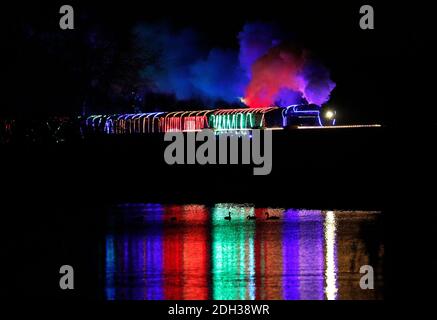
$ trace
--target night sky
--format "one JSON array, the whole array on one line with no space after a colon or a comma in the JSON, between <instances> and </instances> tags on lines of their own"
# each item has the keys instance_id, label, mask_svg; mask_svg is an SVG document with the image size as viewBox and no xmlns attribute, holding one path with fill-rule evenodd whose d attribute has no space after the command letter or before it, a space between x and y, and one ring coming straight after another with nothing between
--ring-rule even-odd
<instances>
[{"instance_id":1,"label":"night sky","mask_svg":"<svg viewBox=\"0 0 437 320\"><path fill-rule=\"evenodd\" d=\"M238 34L247 22L274 23L290 38L301 46L311 51L330 72L331 79L337 84L327 104L336 108L339 123L381 122L387 124L402 124L409 120L410 106L419 104L418 99L423 98L421 73L424 60L422 53L425 43L425 27L427 20L421 18L421 7L407 8L396 5L373 3L375 11L375 30L360 30L359 25L359 7L367 2L324 4L315 2L279 1L274 0L262 5L247 1L238 2L202 3L187 2L176 4L129 1L106 3L71 2L75 10L75 31L59 29L59 9L63 2L46 4L33 3L7 6L6 15L1 22L5 24L6 38L3 44L6 54L4 79L6 83L0 117L43 117L49 115L78 115L83 111L84 100L87 100L87 111L107 112L128 111L133 102L129 94L132 87L141 85L137 75L139 67L137 45L132 39L132 30L139 24L167 23L173 30L192 29L198 34L202 47L238 50ZM160 104L165 108L189 109L186 103L164 98L147 96L144 111L154 111ZM92 41L92 34L98 34L99 40L97 44ZM199 105L199 101L194 101L190 105ZM425 104L431 113L432 107ZM432 121L432 117L427 117L426 121ZM174 50L182 49L175 46Z\"/></svg>"}]
</instances>

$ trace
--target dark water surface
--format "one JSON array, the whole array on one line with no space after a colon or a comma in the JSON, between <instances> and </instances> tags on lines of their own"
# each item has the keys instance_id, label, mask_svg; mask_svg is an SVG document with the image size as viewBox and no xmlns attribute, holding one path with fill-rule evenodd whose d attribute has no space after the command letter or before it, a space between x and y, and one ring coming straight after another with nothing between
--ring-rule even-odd
<instances>
[{"instance_id":1,"label":"dark water surface","mask_svg":"<svg viewBox=\"0 0 437 320\"><path fill-rule=\"evenodd\" d=\"M259 208L246 204L219 203L212 207L201 205L164 205L150 203L146 204L123 204L113 208L109 215L110 231L107 235L104 253L105 269L105 293L107 299L282 299L290 300L304 299L383 299L383 266L384 246L381 234L381 213L366 211L331 211L273 208ZM361 265L371 265L374 269L375 285L374 290L361 290L359 283L361 277L360 270ZM280 219L267 221L265 212ZM231 220L223 219L231 212ZM250 221L246 216L257 217Z\"/></svg>"}]
</instances>

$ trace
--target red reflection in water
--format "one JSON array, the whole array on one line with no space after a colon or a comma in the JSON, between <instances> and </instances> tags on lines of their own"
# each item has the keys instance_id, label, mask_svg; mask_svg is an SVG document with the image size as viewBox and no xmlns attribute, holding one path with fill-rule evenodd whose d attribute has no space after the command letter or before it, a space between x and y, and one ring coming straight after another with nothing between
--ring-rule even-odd
<instances>
[{"instance_id":1,"label":"red reflection in water","mask_svg":"<svg viewBox=\"0 0 437 320\"><path fill-rule=\"evenodd\" d=\"M208 216L208 210L203 206L170 206L165 209L163 218L166 223L164 230L164 273L169 275L164 284L164 291L165 299L174 300L180 300L208 299L208 283L209 257L209 244L206 227ZM184 223L184 218L188 213L190 225ZM172 217L176 217L176 222L174 224L168 223Z\"/></svg>"},{"instance_id":2,"label":"red reflection in water","mask_svg":"<svg viewBox=\"0 0 437 320\"><path fill-rule=\"evenodd\" d=\"M184 299L193 300L197 299L201 300L208 299L208 291L207 284L209 265L209 248L206 230L205 228L208 217L208 210L203 206L189 206L190 216L195 216L189 221L194 224L184 233L184 272L187 276L184 285Z\"/></svg>"},{"instance_id":3,"label":"red reflection in water","mask_svg":"<svg viewBox=\"0 0 437 320\"><path fill-rule=\"evenodd\" d=\"M269 212L270 216L277 216L277 214L265 208L255 208L255 215L259 221L265 220L263 223L258 223L256 228L255 241L255 254L256 294L256 299L282 299L281 274L282 276L282 249L281 245L282 237L282 220L266 220L266 212Z\"/></svg>"},{"instance_id":4,"label":"red reflection in water","mask_svg":"<svg viewBox=\"0 0 437 320\"><path fill-rule=\"evenodd\" d=\"M164 243L163 247L164 253L164 274L167 274L168 276L164 283L164 293L165 299L172 300L176 300L183 299L183 259L184 261L183 252L183 234L176 229L172 225L164 227ZM182 206L171 206L165 208L163 219L167 222L173 217L181 217L182 213Z\"/></svg>"}]
</instances>

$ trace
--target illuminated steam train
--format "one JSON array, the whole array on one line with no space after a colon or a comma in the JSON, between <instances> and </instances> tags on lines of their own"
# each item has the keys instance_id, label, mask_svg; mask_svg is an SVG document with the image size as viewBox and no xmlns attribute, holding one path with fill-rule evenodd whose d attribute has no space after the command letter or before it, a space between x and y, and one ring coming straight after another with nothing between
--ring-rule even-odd
<instances>
[{"instance_id":1,"label":"illuminated steam train","mask_svg":"<svg viewBox=\"0 0 437 320\"><path fill-rule=\"evenodd\" d=\"M87 132L110 134L140 134L174 132L183 132L196 131L204 129L212 129L219 133L231 131L245 131L253 129L281 129L293 127L312 126L335 126L335 111L308 104L310 105L294 105L286 107L219 109L213 109L193 111L158 112L130 114L102 115L93 115L86 118L84 124Z\"/></svg>"}]
</instances>

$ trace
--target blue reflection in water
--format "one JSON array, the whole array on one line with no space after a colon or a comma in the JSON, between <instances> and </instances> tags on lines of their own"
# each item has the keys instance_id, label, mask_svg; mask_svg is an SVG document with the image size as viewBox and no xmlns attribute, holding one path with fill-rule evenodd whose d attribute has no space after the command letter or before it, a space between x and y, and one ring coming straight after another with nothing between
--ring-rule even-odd
<instances>
[{"instance_id":1,"label":"blue reflection in water","mask_svg":"<svg viewBox=\"0 0 437 320\"><path fill-rule=\"evenodd\" d=\"M321 211L300 210L298 213L299 218L301 222L300 227L299 259L300 269L300 298L306 300L319 300L324 298L324 282L324 267L323 244L323 222L324 218Z\"/></svg>"},{"instance_id":2,"label":"blue reflection in water","mask_svg":"<svg viewBox=\"0 0 437 320\"><path fill-rule=\"evenodd\" d=\"M291 209L284 212L284 215L287 222L283 226L283 236L282 240L283 252L283 281L284 299L291 300L301 299L306 300L319 300L324 298L323 293L324 266L323 247L323 215L321 210L299 210Z\"/></svg>"},{"instance_id":3,"label":"blue reflection in water","mask_svg":"<svg viewBox=\"0 0 437 320\"><path fill-rule=\"evenodd\" d=\"M115 266L116 262L115 260L114 245L114 237L111 235L107 235L106 240L106 296L108 300L114 300L115 298L115 282L114 278L116 270Z\"/></svg>"},{"instance_id":4,"label":"blue reflection in water","mask_svg":"<svg viewBox=\"0 0 437 320\"><path fill-rule=\"evenodd\" d=\"M283 298L287 300L296 300L300 299L299 286L299 277L300 273L299 262L299 248L300 226L299 216L297 210L287 210L285 213L290 223L284 224L282 236L283 260Z\"/></svg>"},{"instance_id":5,"label":"blue reflection in water","mask_svg":"<svg viewBox=\"0 0 437 320\"><path fill-rule=\"evenodd\" d=\"M117 234L108 234L106 238L106 295L108 300L121 299L128 299L139 300L146 299L150 300L159 299L163 299L163 260L162 256L163 252L162 245L163 241L162 226L160 222L163 214L163 207L160 205L145 204L147 205L123 206L120 213L125 214L123 223L134 221L153 222L153 228L147 228L144 233L139 231ZM137 218L145 218L140 220Z\"/></svg>"},{"instance_id":6,"label":"blue reflection in water","mask_svg":"<svg viewBox=\"0 0 437 320\"><path fill-rule=\"evenodd\" d=\"M149 300L158 300L164 298L163 293L162 273L163 271L163 257L162 232L153 234L151 237L147 237L143 242L145 243L144 262L145 268L143 269L145 278L144 285L146 289L146 293L145 298Z\"/></svg>"}]
</instances>

